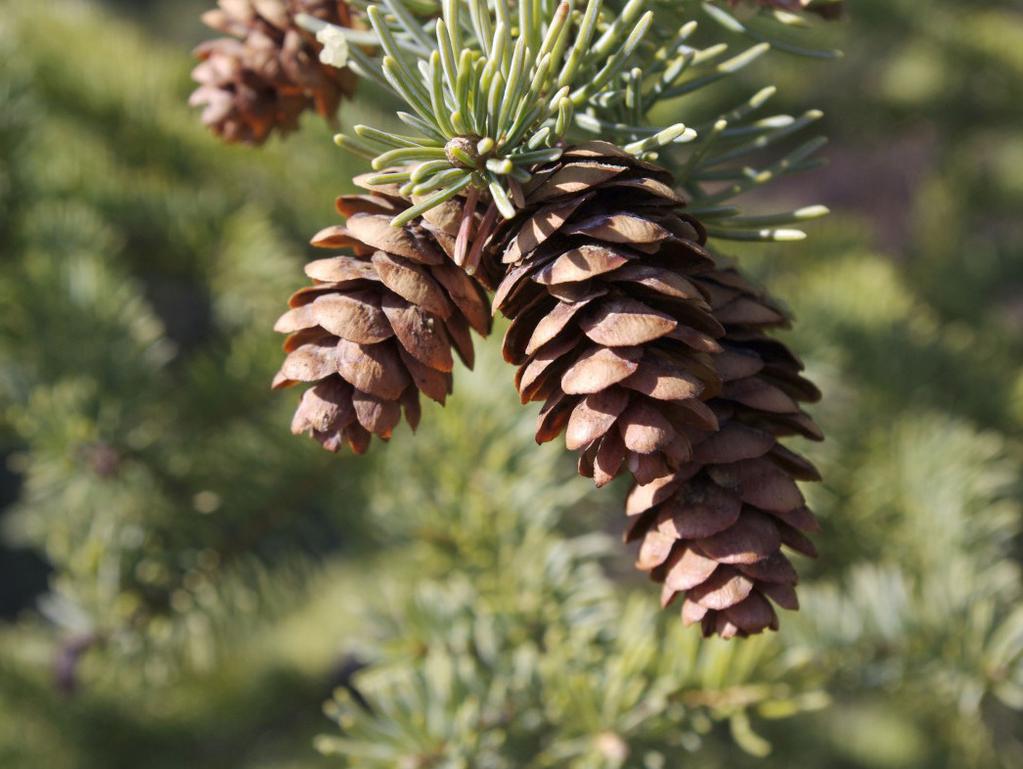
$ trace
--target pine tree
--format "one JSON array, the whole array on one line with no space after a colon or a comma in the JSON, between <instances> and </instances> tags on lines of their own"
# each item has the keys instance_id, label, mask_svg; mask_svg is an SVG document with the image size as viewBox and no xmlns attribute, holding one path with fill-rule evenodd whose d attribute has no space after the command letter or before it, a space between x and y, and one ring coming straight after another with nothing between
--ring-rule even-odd
<instances>
[{"instance_id":1,"label":"pine tree","mask_svg":"<svg viewBox=\"0 0 1023 769\"><path fill-rule=\"evenodd\" d=\"M554 442L538 448L494 339L478 345L475 371L455 365L456 392L443 409L425 399L422 423L355 461L285 437L290 403L266 390L281 353L270 327L289 291L302 283L297 245L325 224L351 170L331 154L318 120L283 146L224 150L187 115L188 45L170 46L162 23L148 35L79 3L13 1L0 25L0 231L0 295L0 449L4 456L0 594L24 611L0 623L0 766L287 769L467 761L519 767L817 767L971 769L1018 766L1023 678L1019 565L1019 330L1015 322L1018 101L1012 87L1020 20L1007 8L860 0L838 27L818 23L808 32L770 11L720 16L696 3L667 4L700 23L688 40L698 50L727 41L731 52L694 56L685 77L708 77L769 34L775 51L844 42L845 60L808 69L806 59L771 54L693 99L655 104L658 123L685 120L699 137L657 151L679 181L716 257L733 254L744 276L787 302L772 308L798 321L770 334L798 353L826 397L812 411L829 436L824 444L787 443L817 463L826 481L803 489L822 522L816 563L795 556L803 612L786 617L781 632L735 642L704 638L655 608L648 586L629 578L620 550L596 531L619 534L621 485L593 491ZM810 248L789 242L791 222L760 215L821 195L843 210L815 227ZM815 123L836 136L831 171L768 187L765 180L814 163L793 129ZM576 111L572 128L622 144L643 140L622 112ZM379 110L361 111L366 88L340 112L343 121L381 120ZM50 586L36 595L37 571L24 568L29 551L49 560ZM753 79L767 69L780 87L766 109ZM754 190L750 215L731 210L734 188ZM678 29L658 24L647 32L659 46ZM894 179L912 178L917 194L903 198ZM802 111L805 103L823 104L830 118ZM708 147L691 165L686 153Z\"/></svg>"}]
</instances>

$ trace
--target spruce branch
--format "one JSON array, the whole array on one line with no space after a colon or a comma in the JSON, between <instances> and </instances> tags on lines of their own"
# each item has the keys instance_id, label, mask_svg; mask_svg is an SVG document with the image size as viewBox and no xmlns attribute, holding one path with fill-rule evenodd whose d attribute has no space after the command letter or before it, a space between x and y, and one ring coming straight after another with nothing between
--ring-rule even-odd
<instances>
[{"instance_id":1,"label":"spruce branch","mask_svg":"<svg viewBox=\"0 0 1023 769\"><path fill-rule=\"evenodd\" d=\"M773 49L796 55L813 58L828 59L840 58L843 54L840 50L830 49L812 49L793 44L785 37L779 34L780 28L803 28L808 26L806 18L791 11L793 7L801 6L818 13L827 18L833 18L841 12L841 2L807 3L795 3L784 0L767 0L760 5L773 6L768 21L764 22L761 15L742 21L734 14L714 3L702 2L702 9L713 20L729 31L739 33L759 42L769 43Z\"/></svg>"},{"instance_id":2,"label":"spruce branch","mask_svg":"<svg viewBox=\"0 0 1023 769\"><path fill-rule=\"evenodd\" d=\"M381 5L369 5L365 12L380 45L376 59L350 48L354 69L387 85L412 111L397 114L417 135L395 136L362 124L336 138L339 145L368 158L379 173L371 183L398 183L402 194L417 199L417 203L393 219L398 227L472 187L485 193L504 219L512 218L535 165L559 158L561 141L591 105L618 100L619 92L639 115L641 70L627 68L643 45L655 15L645 8L646 0L629 0L618 13L604 7L602 0L589 0L579 12L569 0L557 4L533 2L511 4L506 0L490 5L480 0L445 0L440 17L424 24L399 0L387 0ZM669 144L694 140L696 134L682 123L649 131L624 144L627 152L640 155Z\"/></svg>"},{"instance_id":3,"label":"spruce branch","mask_svg":"<svg viewBox=\"0 0 1023 769\"><path fill-rule=\"evenodd\" d=\"M673 134L672 130L653 127L655 111L686 109L691 101L705 102L701 95L742 74L772 50L821 56L820 52L798 49L758 31L751 20L742 22L718 5L707 2L670 8L659 6L657 12L665 19L678 19L678 26L660 22L627 76L622 76L576 118L577 127L611 140L648 161L659 161L671 170L688 196L692 212L708 219L710 236L732 240L792 240L806 237L800 229L779 229L772 225L803 223L828 213L822 205L768 214L766 226L741 215L734 198L788 175L820 166L814 155L827 140L815 136L792 148L787 142L819 121L823 113L814 109L797 116L786 114L762 115L765 104L778 92L774 85L763 87L742 102L708 120L685 120L690 127L670 142L659 141ZM700 26L755 39L737 50L714 36L702 48L693 42Z\"/></svg>"},{"instance_id":4,"label":"spruce branch","mask_svg":"<svg viewBox=\"0 0 1023 769\"><path fill-rule=\"evenodd\" d=\"M822 116L814 109L800 116L756 114L776 89L762 88L745 102L698 127L679 122L664 127L651 116L660 105L694 95L738 75L771 50L824 57L825 53L796 46L765 31L756 19L743 19L709 2L647 8L649 0L629 0L618 7L593 0L577 11L572 2L512 4L505 0L492 6L480 0L446 0L438 16L425 21L400 0L387 0L382 5L368 4L364 12L380 45L372 56L350 44L347 62L356 72L382 83L412 109L397 116L414 134L397 136L363 124L336 138L339 145L370 160L379 174L370 178L373 183L399 184L400 193L416 201L392 221L400 226L473 187L484 195L505 219L513 217L536 164L556 159L564 141L591 132L644 160L664 162L674 172L696 208L717 210L712 235L741 241L803 238L801 231L756 227L728 213L731 199L788 174L817 167L810 155L824 143L818 138L784 156L754 161ZM700 48L691 41L699 26L697 15L717 29L755 41L737 50L717 39ZM330 28L317 20L308 20L325 40L325 33L348 36L348 43L365 43L365 33ZM793 27L806 22L789 8L774 7L772 24ZM810 219L803 210L774 213L772 217L795 222ZM683 144L688 151L664 152Z\"/></svg>"}]
</instances>

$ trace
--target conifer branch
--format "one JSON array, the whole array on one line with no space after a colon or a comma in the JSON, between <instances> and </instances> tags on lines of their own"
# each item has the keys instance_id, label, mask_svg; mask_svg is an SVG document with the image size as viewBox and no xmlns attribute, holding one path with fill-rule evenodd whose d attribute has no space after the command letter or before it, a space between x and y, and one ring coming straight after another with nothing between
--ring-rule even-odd
<instances>
[{"instance_id":1,"label":"conifer branch","mask_svg":"<svg viewBox=\"0 0 1023 769\"><path fill-rule=\"evenodd\" d=\"M736 197L790 174L816 168L820 163L813 156L826 141L820 136L778 153L790 138L815 124L823 116L819 110L810 110L799 116L780 114L761 116L762 108L778 90L773 86L762 88L745 101L705 122L697 122L669 143L658 140L673 135L673 130L651 126L653 110L666 103L690 98L739 75L772 50L823 57L819 53L797 48L757 31L752 21L742 22L719 5L706 2L676 10L663 9L664 18L680 19L677 28L660 22L656 34L629 74L591 103L575 121L579 128L612 140L646 160L661 162L674 172L696 212L710 212L714 222L708 234L730 240L788 240L806 237L800 230L755 227L739 217L739 208L731 203ZM691 42L701 22L689 16L700 13L712 26L757 41L736 51L717 40L701 48ZM795 223L822 215L823 207L804 207L797 211L785 211L770 215L770 219ZM786 23L792 25L803 19L789 14Z\"/></svg>"},{"instance_id":2,"label":"conifer branch","mask_svg":"<svg viewBox=\"0 0 1023 769\"><path fill-rule=\"evenodd\" d=\"M602 0L590 0L580 12L573 12L573 2L512 4L504 0L491 6L480 0L446 0L439 18L423 25L400 0L386 0L383 6L369 5L365 11L379 42L379 59L356 58L353 66L382 82L413 110L398 117L420 133L397 140L370 126L354 126L357 137L339 135L337 143L367 157L371 154L374 169L383 173L370 181L399 184L402 195L431 197L393 219L397 227L471 186L486 191L504 218L512 218L521 186L529 183L531 166L558 158L559 144L590 105L615 100L627 81L630 105L637 103L639 71L626 69L643 44L654 18L644 7L646 0L630 0L617 14L603 7ZM691 141L696 135L682 124L647 132L624 145L627 151L640 155L670 143Z\"/></svg>"}]
</instances>

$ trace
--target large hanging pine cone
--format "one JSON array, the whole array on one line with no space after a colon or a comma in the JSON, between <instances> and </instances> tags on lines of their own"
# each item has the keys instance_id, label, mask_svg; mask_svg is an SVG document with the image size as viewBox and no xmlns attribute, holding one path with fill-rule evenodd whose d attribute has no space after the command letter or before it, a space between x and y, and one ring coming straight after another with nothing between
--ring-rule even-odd
<instances>
[{"instance_id":1,"label":"large hanging pine cone","mask_svg":"<svg viewBox=\"0 0 1023 769\"><path fill-rule=\"evenodd\" d=\"M637 565L663 584L662 602L665 606L683 592L682 617L686 625L701 622L704 635L743 636L778 627L772 601L785 609L797 609L795 570L781 550L782 545L811 557L817 553L805 534L819 528L795 481L820 479L816 469L806 459L782 446L778 438L795 434L819 441L823 435L798 402L818 400L819 391L799 374L803 365L783 343L769 337L764 330L787 323L783 313L732 269L699 275L694 280L710 299L715 316L727 329L714 363L724 382L722 393L708 402L721 425L718 433L692 435L693 459L672 474L632 489L625 511L634 517L626 538L642 540Z\"/></svg>"},{"instance_id":2,"label":"large hanging pine cone","mask_svg":"<svg viewBox=\"0 0 1023 769\"><path fill-rule=\"evenodd\" d=\"M810 555L814 548L802 533L817 527L794 481L818 479L812 464L778 444L778 438L796 433L819 440L819 430L797 404L820 397L815 387L799 375L801 365L782 343L767 337L766 330L787 323L783 313L732 269L721 268L703 247L703 228L684 213L663 169L636 160L601 142L567 150L560 161L536 171L536 181L522 193L524 213L501 228L491 243L482 271L490 284L504 270L493 304L512 320L504 341L505 357L519 366L516 382L523 401L543 400L537 441L551 440L565 430L567 447L581 451L580 471L602 485L627 468L638 481L626 509L634 519L627 537L643 540L637 566L662 583L665 606L683 592L683 618L689 624L700 621L706 634L747 635L778 625L771 601L796 609L794 569L780 549L783 544Z\"/></svg>"},{"instance_id":3,"label":"large hanging pine cone","mask_svg":"<svg viewBox=\"0 0 1023 769\"><path fill-rule=\"evenodd\" d=\"M294 434L309 432L327 449L336 452L344 441L358 454L367 450L372 434L388 440L404 409L406 419L415 430L420 415L419 392L443 404L452 387L453 348L467 366L474 364L470 327L485 336L491 329L487 296L477 282L451 261L462 207L454 202L400 229L390 226L390 219L409 206L393 189L377 188L367 195L341 196L336 207L347 220L344 226L327 227L311 240L315 247L348 249L349 254L313 261L306 266L306 274L315 282L291 296L291 309L279 319L275 330L289 335L283 347L288 354L273 383L276 389L301 382L316 383L304 393L291 425Z\"/></svg>"},{"instance_id":4,"label":"large hanging pine cone","mask_svg":"<svg viewBox=\"0 0 1023 769\"><path fill-rule=\"evenodd\" d=\"M261 144L276 130L283 134L296 129L301 112L312 108L329 121L333 121L342 98L353 93L356 80L352 72L321 63L319 59L320 45L312 34L295 25L295 15L304 13L340 26L351 26L350 12L346 0L219 0L219 8L205 13L203 19L208 26L229 36L205 42L195 50L201 62L193 71L193 79L200 84L189 100L192 106L203 106L202 121L214 132L228 141Z\"/></svg>"},{"instance_id":5,"label":"large hanging pine cone","mask_svg":"<svg viewBox=\"0 0 1023 769\"><path fill-rule=\"evenodd\" d=\"M522 214L496 232L481 270L491 282L507 268L494 297L494 307L513 320L504 339L505 359L520 366L515 380L523 402L544 400L536 435L538 443L554 439L565 429L567 448L580 451L579 471L602 485L627 470L642 482L650 482L691 460L693 434L717 429L716 416L703 402L721 389L711 356L721 349L715 339L725 332L692 279L713 269L715 263L703 246L705 236L700 224L680 211L681 201L670 187L671 176L661 168L636 159L602 141L565 150L562 159L534 172L534 182L523 191Z\"/></svg>"}]
</instances>

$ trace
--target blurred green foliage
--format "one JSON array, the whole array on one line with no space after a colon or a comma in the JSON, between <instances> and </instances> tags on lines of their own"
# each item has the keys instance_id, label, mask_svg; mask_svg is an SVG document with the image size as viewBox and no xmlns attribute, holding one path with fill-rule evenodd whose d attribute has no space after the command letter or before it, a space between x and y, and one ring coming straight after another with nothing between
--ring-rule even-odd
<instances>
[{"instance_id":1,"label":"blurred green foliage","mask_svg":"<svg viewBox=\"0 0 1023 769\"><path fill-rule=\"evenodd\" d=\"M10 4L2 27L11 110L5 110L5 265L0 290L3 300L0 434L9 465L20 477L20 496L3 517L8 541L36 548L55 569L43 614L69 634L91 634L124 652L144 656L145 667L169 667L152 645L209 658L215 623L233 624L233 606L257 616L256 605L274 593L261 587L288 581L266 570L278 562L305 561L358 539L351 501L358 495L346 475L346 463L279 439L288 404L268 392L278 347L265 325L290 289L300 283L298 243L331 211L331 198L310 191L329 188L328 168L346 175L345 166L314 126L309 133L304 180L291 175L295 165L274 149L253 165L251 156L217 147L195 125L180 101L187 87L183 57L160 52L138 32L81 4L66 4L40 18L33 3ZM196 606L203 621L177 621ZM108 40L101 54L86 42Z\"/></svg>"},{"instance_id":2,"label":"blurred green foliage","mask_svg":"<svg viewBox=\"0 0 1023 769\"><path fill-rule=\"evenodd\" d=\"M736 256L792 306L798 321L789 338L827 395L816 413L830 440L811 451L827 482L806 490L825 524L818 563L801 563L803 611L784 617L782 633L739 643L703 642L656 606L656 592L631 574L618 538L620 488L592 492L556 446L534 447L530 423L491 344L473 374L461 370L448 408L427 408L418 436L404 431L365 459L336 458L286 434L291 399L268 393L279 343L269 328L291 288L301 284L301 242L334 218L331 204L357 166L332 146L326 128L310 118L299 136L257 152L218 145L186 110L192 4L8 0L0 22L0 449L3 453L0 658L0 767L291 769L319 767L804 767L808 769L949 769L1023 766L1023 617L1020 566L1020 430L1023 425L1023 142L1023 14L1015 4L855 0L844 23L814 28L820 46L845 48L846 58L823 64L772 53L748 77L777 80L786 109L824 108L831 166L752 195L751 210L824 202L837 211L804 244L746 248ZM357 109L381 110L372 97Z\"/></svg>"}]
</instances>

